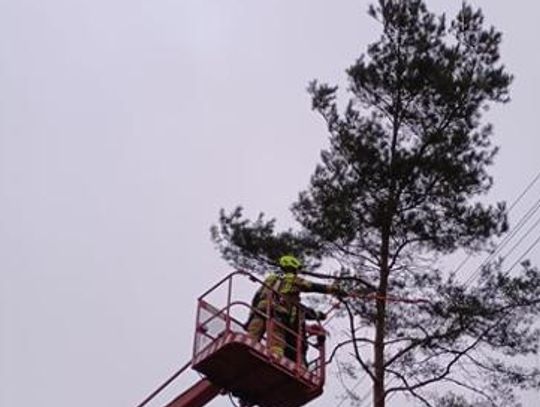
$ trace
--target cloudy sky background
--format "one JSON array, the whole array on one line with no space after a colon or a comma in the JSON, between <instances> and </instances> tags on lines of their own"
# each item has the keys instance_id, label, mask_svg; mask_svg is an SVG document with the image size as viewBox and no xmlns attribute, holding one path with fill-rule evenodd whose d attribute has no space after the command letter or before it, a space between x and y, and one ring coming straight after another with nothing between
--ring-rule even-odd
<instances>
[{"instance_id":1,"label":"cloudy sky background","mask_svg":"<svg viewBox=\"0 0 540 407\"><path fill-rule=\"evenodd\" d=\"M321 148L326 147L326 133L321 119L311 111L306 86L313 78L344 85L344 71L379 34L379 27L366 15L368 1L279 0L253 1L239 0L0 0L0 407L56 406L103 407L133 406L190 357L196 297L228 270L209 240L209 227L216 221L219 209L243 204L249 216L262 211L280 219L282 228L292 225L288 207L307 183ZM504 32L503 59L515 77L510 104L490 110L488 117L495 124L496 142L502 148L492 172L497 182L490 199L513 201L540 170L538 131L540 8L534 1L476 1L490 22ZM532 189L514 210L511 219L518 219L539 196L540 188ZM331 390L312 406L335 406L339 389L331 377ZM460 1L427 0L433 10L455 12ZM191 373L176 384L180 389L198 377ZM226 407L230 402L222 397L211 406ZM540 264L539 249L529 256ZM474 259L462 272L473 273ZM524 407L537 406L530 395Z\"/></svg>"}]
</instances>

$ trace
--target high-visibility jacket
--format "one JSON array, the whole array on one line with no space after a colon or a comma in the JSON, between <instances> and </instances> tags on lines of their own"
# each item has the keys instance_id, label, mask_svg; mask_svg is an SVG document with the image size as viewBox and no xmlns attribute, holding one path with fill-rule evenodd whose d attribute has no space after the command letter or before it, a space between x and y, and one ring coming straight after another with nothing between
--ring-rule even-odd
<instances>
[{"instance_id":1,"label":"high-visibility jacket","mask_svg":"<svg viewBox=\"0 0 540 407\"><path fill-rule=\"evenodd\" d=\"M329 285L315 283L298 276L296 273L288 273L272 273L264 281L265 286L261 287L256 294L253 305L258 309L264 312L268 305L268 300L272 299L272 311L277 313L290 315L290 317L295 318L300 300L300 292L333 293L333 286Z\"/></svg>"}]
</instances>

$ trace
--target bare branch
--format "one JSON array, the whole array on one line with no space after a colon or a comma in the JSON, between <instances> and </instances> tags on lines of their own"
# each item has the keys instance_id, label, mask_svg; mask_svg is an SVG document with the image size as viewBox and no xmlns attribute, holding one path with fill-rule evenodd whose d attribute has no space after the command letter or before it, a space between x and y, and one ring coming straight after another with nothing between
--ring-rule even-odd
<instances>
[{"instance_id":1,"label":"bare branch","mask_svg":"<svg viewBox=\"0 0 540 407\"><path fill-rule=\"evenodd\" d=\"M354 352L355 357L365 372L369 375L372 380L375 380L375 377L368 365L365 362L361 356L357 344L356 331L354 321L354 316L348 304L344 303L348 314L349 320L350 331L352 336L352 341Z\"/></svg>"},{"instance_id":2,"label":"bare branch","mask_svg":"<svg viewBox=\"0 0 540 407\"><path fill-rule=\"evenodd\" d=\"M338 350L347 345L351 344L356 341L357 342L372 344L373 342L372 340L365 338L356 338L354 339L350 339L339 343L335 346L334 347L328 359L325 363L330 364L335 356L336 356Z\"/></svg>"},{"instance_id":3,"label":"bare branch","mask_svg":"<svg viewBox=\"0 0 540 407\"><path fill-rule=\"evenodd\" d=\"M425 380L419 382L411 386L410 388L406 386L404 387L394 387L387 389L387 393L401 391L405 390L409 391L440 381L445 378L449 375L454 364L455 364L465 355L479 344L485 335L486 335L499 324L504 319L504 315L494 323L484 330L471 344L460 351L456 351L452 352L455 356L446 366L443 372L437 375Z\"/></svg>"},{"instance_id":4,"label":"bare branch","mask_svg":"<svg viewBox=\"0 0 540 407\"><path fill-rule=\"evenodd\" d=\"M427 399L426 399L415 391L413 387L409 384L407 379L405 376L398 372L393 370L387 369L387 372L391 373L397 377L403 382L405 386L407 391L416 398L418 398L422 403L428 407L435 407L430 403L429 403ZM388 393L388 391L385 391L385 397Z\"/></svg>"}]
</instances>

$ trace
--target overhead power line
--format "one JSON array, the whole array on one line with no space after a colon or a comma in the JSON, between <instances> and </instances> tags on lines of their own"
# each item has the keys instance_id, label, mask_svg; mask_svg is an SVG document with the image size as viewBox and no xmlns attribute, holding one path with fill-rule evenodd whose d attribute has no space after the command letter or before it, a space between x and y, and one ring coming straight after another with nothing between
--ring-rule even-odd
<instances>
[{"instance_id":1,"label":"overhead power line","mask_svg":"<svg viewBox=\"0 0 540 407\"><path fill-rule=\"evenodd\" d=\"M481 263L471 274L466 280L464 284L467 285L476 279L480 275L482 268L490 262L495 259L496 255L502 251L511 240L515 237L540 209L540 200L539 198L518 222L516 226L512 230ZM500 257L504 260L517 249L519 245L530 233L538 224L538 220L532 227L528 229L524 236L521 237L517 244L512 247L506 255Z\"/></svg>"},{"instance_id":2,"label":"overhead power line","mask_svg":"<svg viewBox=\"0 0 540 407\"><path fill-rule=\"evenodd\" d=\"M513 228L495 248L471 274L465 281L466 286L478 277L483 267L495 258L495 257L519 232L527 223L540 209L540 197L519 220L515 227ZM508 211L511 212L512 210L540 178L540 171L539 171L516 199L512 203ZM468 255L454 271L454 274L458 272L463 266L473 255Z\"/></svg>"},{"instance_id":3,"label":"overhead power line","mask_svg":"<svg viewBox=\"0 0 540 407\"><path fill-rule=\"evenodd\" d=\"M540 236L538 236L538 237L529 247L514 263L505 273L505 275L507 275L511 272L513 268L523 260L525 256L527 256L532 249L540 242Z\"/></svg>"},{"instance_id":4,"label":"overhead power line","mask_svg":"<svg viewBox=\"0 0 540 407\"><path fill-rule=\"evenodd\" d=\"M539 171L534 178L528 185L524 190L514 201L508 210L510 212L515 206L523 197L532 187L540 178L540 171Z\"/></svg>"},{"instance_id":5,"label":"overhead power line","mask_svg":"<svg viewBox=\"0 0 540 407\"><path fill-rule=\"evenodd\" d=\"M540 197L519 220L516 225L484 260L480 266L466 279L465 286L478 277L483 267L495 258L496 255L502 251L540 209ZM540 179L540 170L532 180L512 203L508 209L509 214L523 198ZM504 260L519 247L522 243L540 223L540 217L525 233L519 240L503 257ZM512 265L504 274L510 273L514 267L520 263L524 257L528 255L536 245L540 244L540 235ZM369 397L372 394L370 389L358 401L359 407L368 406L370 402ZM468 255L458 266L454 271L455 274L465 265L472 255ZM351 390L355 390L364 380L366 376L363 376L362 379L358 380ZM340 407L348 398L344 398L338 403L336 407ZM397 394L394 393L386 400L388 401ZM390 378L388 384L396 378Z\"/></svg>"},{"instance_id":6,"label":"overhead power line","mask_svg":"<svg viewBox=\"0 0 540 407\"><path fill-rule=\"evenodd\" d=\"M519 240L509 251L506 255L503 256L505 259L517 249L520 245L530 234L536 227L540 222L540 218L536 220L536 221L525 233Z\"/></svg>"},{"instance_id":7,"label":"overhead power line","mask_svg":"<svg viewBox=\"0 0 540 407\"><path fill-rule=\"evenodd\" d=\"M528 192L536 183L540 178L540 169L532 180L524 189L517 198L515 198L508 210L509 214L514 208ZM472 256L472 254L467 255L453 272L453 274L457 274L464 266L468 262ZM511 239L514 234L511 234L511 236L507 235L500 244L504 246L507 240ZM527 215L524 215L518 223L519 224ZM486 259L479 268L481 268L488 260ZM468 282L472 279L471 277L466 281ZM494 256L495 252L490 253ZM516 225L514 229L518 226ZM536 202L540 202L540 200Z\"/></svg>"}]
</instances>

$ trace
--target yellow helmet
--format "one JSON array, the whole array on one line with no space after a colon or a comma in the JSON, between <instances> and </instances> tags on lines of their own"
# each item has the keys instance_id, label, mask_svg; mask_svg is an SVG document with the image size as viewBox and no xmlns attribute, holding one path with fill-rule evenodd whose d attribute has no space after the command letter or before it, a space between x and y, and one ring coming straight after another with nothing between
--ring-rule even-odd
<instances>
[{"instance_id":1,"label":"yellow helmet","mask_svg":"<svg viewBox=\"0 0 540 407\"><path fill-rule=\"evenodd\" d=\"M281 257L280 256L279 263L280 267L284 269L292 269L297 270L301 268L302 266L301 262L295 257L291 255L285 255Z\"/></svg>"}]
</instances>

